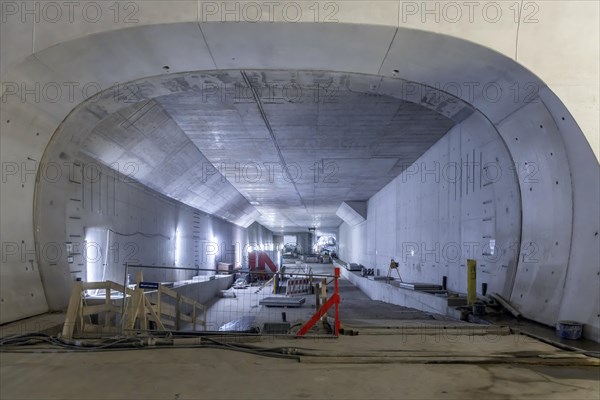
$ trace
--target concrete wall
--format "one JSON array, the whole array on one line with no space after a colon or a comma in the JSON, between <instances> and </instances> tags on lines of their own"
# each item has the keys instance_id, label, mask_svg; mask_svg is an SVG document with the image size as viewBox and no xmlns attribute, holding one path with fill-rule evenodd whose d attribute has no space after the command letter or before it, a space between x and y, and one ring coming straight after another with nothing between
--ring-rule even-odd
<instances>
[{"instance_id":1,"label":"concrete wall","mask_svg":"<svg viewBox=\"0 0 600 400\"><path fill-rule=\"evenodd\" d=\"M357 263L365 265L365 266L370 265L370 260L367 254L368 251L366 241L369 240L367 233L367 221L366 221L356 226L352 227L346 223L342 223L339 228L338 241L338 257L344 261Z\"/></svg>"},{"instance_id":2,"label":"concrete wall","mask_svg":"<svg viewBox=\"0 0 600 400\"><path fill-rule=\"evenodd\" d=\"M36 223L39 242L43 247L37 262L49 310L59 310L67 304L71 282L77 278L87 281L111 280L122 283L124 279L124 263L163 267L157 270L148 269L144 271L144 279L152 281L175 281L188 279L197 274L204 275L210 272L174 270L173 267L184 268L215 269L219 261L239 264L244 263L242 250L249 242L258 243L271 242L272 233L257 223L245 229L166 197L81 154L67 163L63 147L54 147L47 150L48 159L54 153L62 154L62 160L47 161L45 165L68 165L59 180L40 177L37 194ZM134 280L136 268L128 271Z\"/></svg>"},{"instance_id":3,"label":"concrete wall","mask_svg":"<svg viewBox=\"0 0 600 400\"><path fill-rule=\"evenodd\" d=\"M391 258L400 262L402 279L413 282L442 283L442 277L447 276L449 289L466 293L466 258L479 259L479 282L488 283L488 290L509 296L516 269L519 250L521 215L519 187L509 153L501 138L478 114L451 130L415 163L368 201L367 221L353 228L344 223L340 227L340 256L344 261L357 262L379 269L381 274L386 274Z\"/></svg>"},{"instance_id":4,"label":"concrete wall","mask_svg":"<svg viewBox=\"0 0 600 400\"><path fill-rule=\"evenodd\" d=\"M257 223L252 223L248 228L248 234L246 242L252 245L262 245L267 244L272 245L274 242L273 237L273 233L269 230L261 225Z\"/></svg>"},{"instance_id":5,"label":"concrete wall","mask_svg":"<svg viewBox=\"0 0 600 400\"><path fill-rule=\"evenodd\" d=\"M207 214L162 195L132 180L126 176L82 154L67 155L65 146L50 146L45 155L44 174L39 174L36 195L36 223L39 246L34 264L26 264L29 273L39 273L42 284L29 292L16 294L16 298L23 297L37 299L36 307L24 309L2 301L2 322L14 320L33 309L36 313L48 310L60 310L67 305L72 282L78 278L87 281L112 280L118 282L124 282L124 263L163 267L156 270L148 269L144 270L144 279L152 281L175 281L188 279L197 274L204 275L210 272L174 270L175 267L186 268L215 269L218 262L223 261L242 265L244 261L242 250L251 242L260 244L272 241L272 233L257 223L246 229ZM7 262L19 262L23 254L19 252L7 257ZM2 293L7 293L9 281L3 280ZM137 270L133 267L129 272L133 280Z\"/></svg>"},{"instance_id":6,"label":"concrete wall","mask_svg":"<svg viewBox=\"0 0 600 400\"><path fill-rule=\"evenodd\" d=\"M563 289L569 283L597 280L595 267L568 261L573 248L580 244L571 240L572 215L549 210L572 209L571 178L557 166L556 157L566 160L565 152L547 149L543 143L532 144L526 131L541 130L547 144L556 140L554 122L549 118L532 123L504 122L497 131L481 114L477 113L453 129L399 176L368 201L367 221L353 228L344 222L340 227L340 256L346 262L357 262L379 269L381 274L386 274L391 257L399 261L402 278L411 282L442 283L442 277L447 276L449 289L465 293L467 284L466 273L466 258L478 260L477 292L481 294L481 283L487 283L489 292L497 292L508 298L528 318L550 325L561 319L573 319L586 323L585 334L598 341L600 292L589 287L585 313L581 309L580 303ZM547 106L541 100L524 107L522 117L516 114L514 122L521 118L528 119L537 109L542 116ZM587 254L593 258L597 250L588 248ZM595 233L589 232L584 240L589 240ZM578 250L578 254L585 254L586 250ZM524 161L515 163L513 157Z\"/></svg>"},{"instance_id":7,"label":"concrete wall","mask_svg":"<svg viewBox=\"0 0 600 400\"><path fill-rule=\"evenodd\" d=\"M204 305L209 305L218 295L220 290L224 290L229 288L232 285L234 276L232 275L216 275L214 279L193 282L189 281L173 287L173 290Z\"/></svg>"}]
</instances>

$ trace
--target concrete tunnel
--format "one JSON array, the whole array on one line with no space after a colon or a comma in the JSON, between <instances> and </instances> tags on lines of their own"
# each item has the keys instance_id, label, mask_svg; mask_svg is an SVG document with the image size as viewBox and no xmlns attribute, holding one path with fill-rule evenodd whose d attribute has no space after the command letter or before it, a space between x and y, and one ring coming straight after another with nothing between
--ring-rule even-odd
<instances>
[{"instance_id":1,"label":"concrete tunnel","mask_svg":"<svg viewBox=\"0 0 600 400\"><path fill-rule=\"evenodd\" d=\"M275 249L285 235L306 235L309 228L337 235L339 259L387 272L390 259L398 260L403 280L440 284L445 276L449 290L467 292L466 259L478 259L478 295L482 284L509 300L527 319L551 326L561 319L582 322L585 338L600 342L600 200L598 150L598 5L594 2L543 2L539 23L515 25L510 18L496 23L437 23L394 2L340 4L335 22L314 21L308 4L296 4L303 13L297 21L264 9L260 22L245 21L218 10L226 4L185 1L174 7L161 2L139 2L135 24L104 18L96 24L53 23L43 18L36 22L12 8L3 9L2 40L2 247L0 324L67 308L73 282L123 278L123 264L132 253L140 263L174 267L199 266L213 269L219 260L242 264L246 245ZM121 246L119 254L110 264L86 261L87 242ZM400 304L395 295L364 288L369 298ZM585 41L571 33L582 20L590 22ZM189 279L188 273L174 269L159 279ZM208 252L205 242L218 244ZM108 4L96 5L109 14Z\"/></svg>"}]
</instances>

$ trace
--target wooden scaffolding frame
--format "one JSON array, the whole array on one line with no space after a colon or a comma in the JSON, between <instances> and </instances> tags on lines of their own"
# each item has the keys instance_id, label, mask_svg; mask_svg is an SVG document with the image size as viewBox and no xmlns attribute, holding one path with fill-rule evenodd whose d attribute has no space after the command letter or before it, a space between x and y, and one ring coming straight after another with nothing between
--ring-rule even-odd
<instances>
[{"instance_id":1,"label":"wooden scaffolding frame","mask_svg":"<svg viewBox=\"0 0 600 400\"><path fill-rule=\"evenodd\" d=\"M195 332L198 324L206 331L206 306L158 283L158 290L146 291L138 287L132 289L111 281L99 282L86 282L76 281L73 286L62 333L63 338L70 339L77 335L113 335L119 333L126 335L133 335L140 331L150 331L150 321L155 324L156 330L162 331L182 329L182 322L189 322ZM104 304L87 305L85 293L88 290L105 290ZM117 292L121 294L121 306L113 304L112 292ZM91 315L104 315L104 324L92 323ZM181 311L185 304L192 311L188 314ZM116 314L121 314L120 327L116 322ZM169 303L165 298L173 298L174 304ZM203 316L199 322L199 316Z\"/></svg>"}]
</instances>

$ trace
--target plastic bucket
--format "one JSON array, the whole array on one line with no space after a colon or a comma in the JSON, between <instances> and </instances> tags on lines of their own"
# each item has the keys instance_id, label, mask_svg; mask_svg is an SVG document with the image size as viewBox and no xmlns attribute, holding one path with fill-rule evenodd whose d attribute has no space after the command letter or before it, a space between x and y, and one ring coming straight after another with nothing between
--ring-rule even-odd
<instances>
[{"instance_id":1,"label":"plastic bucket","mask_svg":"<svg viewBox=\"0 0 600 400\"><path fill-rule=\"evenodd\" d=\"M575 340L580 339L582 335L582 324L574 321L563 320L565 321L558 321L556 325L556 332L558 337L566 339Z\"/></svg>"}]
</instances>

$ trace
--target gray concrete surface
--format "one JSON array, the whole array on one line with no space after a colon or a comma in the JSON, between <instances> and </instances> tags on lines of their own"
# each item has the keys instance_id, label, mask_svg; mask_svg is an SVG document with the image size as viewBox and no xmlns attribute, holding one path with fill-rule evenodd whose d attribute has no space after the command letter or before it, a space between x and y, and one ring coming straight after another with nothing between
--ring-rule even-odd
<instances>
[{"instance_id":1,"label":"gray concrete surface","mask_svg":"<svg viewBox=\"0 0 600 400\"><path fill-rule=\"evenodd\" d=\"M495 354L504 358L542 355L549 357L561 356L559 351L538 342L523 342L520 337L504 336L489 338L468 336L448 337L446 341L434 336L409 335L399 336L390 335L378 336L360 335L325 341L303 340L290 342L270 339L264 345L274 347L281 345L308 348L323 354L357 354L376 356L372 360L355 364L331 362L318 357L301 362L260 357L227 350L209 349L179 349L126 351L78 354L2 354L0 381L0 396L4 399L195 399L366 399L430 399L434 398L447 399L597 399L600 386L597 367L514 365L487 363L479 365L469 363L445 365L439 364L381 363L381 354L415 354L435 360L444 351L445 356L466 357L483 357ZM452 350L447 349L451 339Z\"/></svg>"}]
</instances>

